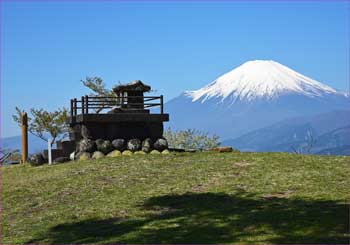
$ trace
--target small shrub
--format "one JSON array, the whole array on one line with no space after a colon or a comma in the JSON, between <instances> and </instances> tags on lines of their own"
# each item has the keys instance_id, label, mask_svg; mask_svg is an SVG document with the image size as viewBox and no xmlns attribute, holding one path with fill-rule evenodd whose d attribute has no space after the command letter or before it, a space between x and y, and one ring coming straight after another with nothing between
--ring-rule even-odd
<instances>
[{"instance_id":1,"label":"small shrub","mask_svg":"<svg viewBox=\"0 0 350 245\"><path fill-rule=\"evenodd\" d=\"M169 128L165 131L164 136L167 140L170 148L192 149L199 150L205 150L215 148L219 146L220 144L219 140L219 136L215 135L210 136L208 133L205 133L198 130L192 129L183 130L177 131L173 131Z\"/></svg>"}]
</instances>

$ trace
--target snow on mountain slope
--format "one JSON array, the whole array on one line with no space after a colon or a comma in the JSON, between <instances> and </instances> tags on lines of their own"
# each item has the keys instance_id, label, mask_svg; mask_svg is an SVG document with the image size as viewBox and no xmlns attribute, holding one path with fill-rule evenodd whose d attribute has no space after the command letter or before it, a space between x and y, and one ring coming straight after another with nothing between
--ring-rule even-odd
<instances>
[{"instance_id":1,"label":"snow on mountain slope","mask_svg":"<svg viewBox=\"0 0 350 245\"><path fill-rule=\"evenodd\" d=\"M170 115L170 122L165 125L174 129L182 129L193 128L219 135L223 139L236 138L253 130L265 127L285 119L301 116L308 116L338 110L348 110L350 106L350 99L349 95L338 91L326 85L305 76L285 66L273 61L265 61L257 60L247 62L235 69L219 77L211 83L198 90L185 92L166 103L165 109Z\"/></svg>"},{"instance_id":2,"label":"snow on mountain slope","mask_svg":"<svg viewBox=\"0 0 350 245\"><path fill-rule=\"evenodd\" d=\"M221 76L210 84L198 90L185 92L187 96L192 97L192 101L199 101L204 102L208 99L213 98L220 98L222 101L226 99L232 99L233 102L238 100L243 101L251 101L258 98L273 99L282 95L289 94L301 94L310 97L317 97L329 94L337 94L339 93L330 87L305 76L277 62L273 61L256 60L254 61L249 61L235 69Z\"/></svg>"}]
</instances>

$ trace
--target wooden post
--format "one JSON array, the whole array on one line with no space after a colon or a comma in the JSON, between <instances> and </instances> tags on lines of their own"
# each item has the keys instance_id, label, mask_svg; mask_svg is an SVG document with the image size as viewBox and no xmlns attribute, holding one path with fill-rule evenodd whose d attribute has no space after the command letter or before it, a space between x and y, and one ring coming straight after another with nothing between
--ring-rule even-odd
<instances>
[{"instance_id":1,"label":"wooden post","mask_svg":"<svg viewBox=\"0 0 350 245\"><path fill-rule=\"evenodd\" d=\"M85 102L84 101L85 97L83 95L81 98L81 114L84 114L85 110Z\"/></svg>"},{"instance_id":2,"label":"wooden post","mask_svg":"<svg viewBox=\"0 0 350 245\"><path fill-rule=\"evenodd\" d=\"M74 116L73 112L74 108L73 110L74 106L74 100L72 99L70 100L70 104L71 112L70 110L71 120L73 120L73 114Z\"/></svg>"},{"instance_id":3,"label":"wooden post","mask_svg":"<svg viewBox=\"0 0 350 245\"><path fill-rule=\"evenodd\" d=\"M78 115L77 114L77 100L75 97L73 103L74 101L74 108L73 106L74 110L74 116Z\"/></svg>"},{"instance_id":4,"label":"wooden post","mask_svg":"<svg viewBox=\"0 0 350 245\"><path fill-rule=\"evenodd\" d=\"M75 117L76 115L74 114L75 108L74 110L75 106L75 103L73 99L71 99L70 104L71 108L70 115L70 119L71 123L75 123Z\"/></svg>"},{"instance_id":5,"label":"wooden post","mask_svg":"<svg viewBox=\"0 0 350 245\"><path fill-rule=\"evenodd\" d=\"M23 164L27 162L28 156L28 124L27 113L25 112L23 112L21 116L22 132L22 162Z\"/></svg>"},{"instance_id":6,"label":"wooden post","mask_svg":"<svg viewBox=\"0 0 350 245\"><path fill-rule=\"evenodd\" d=\"M85 95L85 102L86 106L85 104L85 111L87 115L88 113L88 95Z\"/></svg>"},{"instance_id":7,"label":"wooden post","mask_svg":"<svg viewBox=\"0 0 350 245\"><path fill-rule=\"evenodd\" d=\"M160 96L161 110L161 114L163 114L163 95Z\"/></svg>"}]
</instances>

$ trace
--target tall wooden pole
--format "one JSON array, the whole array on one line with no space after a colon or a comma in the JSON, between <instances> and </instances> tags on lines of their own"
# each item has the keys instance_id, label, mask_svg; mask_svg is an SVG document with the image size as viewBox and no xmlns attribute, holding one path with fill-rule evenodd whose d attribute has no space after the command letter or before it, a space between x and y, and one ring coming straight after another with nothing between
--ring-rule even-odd
<instances>
[{"instance_id":1,"label":"tall wooden pole","mask_svg":"<svg viewBox=\"0 0 350 245\"><path fill-rule=\"evenodd\" d=\"M22 163L26 163L28 158L28 124L27 113L25 112L23 112L21 116L22 130Z\"/></svg>"}]
</instances>

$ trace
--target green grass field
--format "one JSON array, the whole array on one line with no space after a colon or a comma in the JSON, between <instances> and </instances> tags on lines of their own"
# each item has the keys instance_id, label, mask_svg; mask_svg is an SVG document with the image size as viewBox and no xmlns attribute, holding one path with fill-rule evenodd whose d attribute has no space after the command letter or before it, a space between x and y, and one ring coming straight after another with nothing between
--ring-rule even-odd
<instances>
[{"instance_id":1,"label":"green grass field","mask_svg":"<svg viewBox=\"0 0 350 245\"><path fill-rule=\"evenodd\" d=\"M350 157L307 156L282 153L211 153L182 153L166 155L144 155L77 162L48 166L33 167L29 166L10 166L2 167L2 194L1 199L3 209L1 223L3 243L165 243L349 243Z\"/></svg>"}]
</instances>

